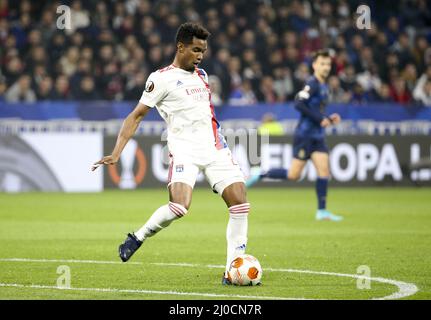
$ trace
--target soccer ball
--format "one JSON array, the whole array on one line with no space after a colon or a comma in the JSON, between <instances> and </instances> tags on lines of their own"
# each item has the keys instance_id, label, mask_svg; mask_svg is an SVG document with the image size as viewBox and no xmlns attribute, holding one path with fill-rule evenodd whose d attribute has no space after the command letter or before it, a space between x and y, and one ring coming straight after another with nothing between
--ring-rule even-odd
<instances>
[{"instance_id":1,"label":"soccer ball","mask_svg":"<svg viewBox=\"0 0 431 320\"><path fill-rule=\"evenodd\" d=\"M231 262L227 275L232 284L242 286L250 286L259 285L261 280L262 274L262 269L260 264L258 260L254 256L247 254L243 254L238 256Z\"/></svg>"}]
</instances>

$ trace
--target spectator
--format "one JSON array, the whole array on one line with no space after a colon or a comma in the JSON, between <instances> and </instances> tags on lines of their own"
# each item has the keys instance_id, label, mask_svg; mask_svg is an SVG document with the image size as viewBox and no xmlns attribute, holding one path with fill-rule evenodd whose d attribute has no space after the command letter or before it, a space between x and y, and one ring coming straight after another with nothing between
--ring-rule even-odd
<instances>
[{"instance_id":1,"label":"spectator","mask_svg":"<svg viewBox=\"0 0 431 320\"><path fill-rule=\"evenodd\" d=\"M395 102L402 104L408 104L412 99L411 95L407 88L406 83L406 82L403 78L399 77L393 81L393 82L390 88L391 94L391 96Z\"/></svg>"},{"instance_id":2,"label":"spectator","mask_svg":"<svg viewBox=\"0 0 431 320\"><path fill-rule=\"evenodd\" d=\"M421 75L421 76L417 82L417 83L413 91L413 95L414 99L419 100L421 100L421 98L424 94L425 87L425 83L429 80L431 80L431 66L428 66L425 73Z\"/></svg>"},{"instance_id":3,"label":"spectator","mask_svg":"<svg viewBox=\"0 0 431 320\"><path fill-rule=\"evenodd\" d=\"M275 116L271 113L267 113L263 116L261 125L258 128L258 133L259 135L280 136L284 135L284 130L281 124L277 121L276 120Z\"/></svg>"},{"instance_id":4,"label":"spectator","mask_svg":"<svg viewBox=\"0 0 431 320\"><path fill-rule=\"evenodd\" d=\"M349 92L347 92L341 87L341 83L338 77L334 76L330 76L328 80L329 98L329 102L332 103L346 103L351 100L351 96Z\"/></svg>"},{"instance_id":5,"label":"spectator","mask_svg":"<svg viewBox=\"0 0 431 320\"><path fill-rule=\"evenodd\" d=\"M427 80L424 85L422 90L416 93L415 99L419 102L424 106L429 107L431 107L431 79L427 79Z\"/></svg>"},{"instance_id":6,"label":"spectator","mask_svg":"<svg viewBox=\"0 0 431 320\"><path fill-rule=\"evenodd\" d=\"M40 29L42 35L43 43L48 43L56 31L57 30L56 21L55 11L48 8L42 12L42 17L41 17L39 29Z\"/></svg>"},{"instance_id":7,"label":"spectator","mask_svg":"<svg viewBox=\"0 0 431 320\"><path fill-rule=\"evenodd\" d=\"M79 88L76 99L77 98L79 100L83 100L87 101L94 100L99 100L100 98L99 94L98 93L96 89L95 91L95 86L94 79L90 76L85 76L81 79Z\"/></svg>"},{"instance_id":8,"label":"spectator","mask_svg":"<svg viewBox=\"0 0 431 320\"><path fill-rule=\"evenodd\" d=\"M66 75L60 75L56 78L55 82L54 89L53 89L49 98L51 100L67 100L71 99L71 95L69 81Z\"/></svg>"},{"instance_id":9,"label":"spectator","mask_svg":"<svg viewBox=\"0 0 431 320\"><path fill-rule=\"evenodd\" d=\"M211 101L214 106L217 107L221 106L223 103L223 99L222 101L221 94L222 88L220 80L217 76L213 75L209 75L209 83L211 91Z\"/></svg>"},{"instance_id":10,"label":"spectator","mask_svg":"<svg viewBox=\"0 0 431 320\"><path fill-rule=\"evenodd\" d=\"M9 11L8 2L7 0L1 0L0 3L0 18L4 18L8 16L9 15ZM2 83L4 83L3 81Z\"/></svg>"},{"instance_id":11,"label":"spectator","mask_svg":"<svg viewBox=\"0 0 431 320\"><path fill-rule=\"evenodd\" d=\"M47 54L45 50L42 46L34 46L30 51L30 57L26 60L27 66L27 70L34 72L36 70L34 70L37 65L46 65L48 62L48 58Z\"/></svg>"},{"instance_id":12,"label":"spectator","mask_svg":"<svg viewBox=\"0 0 431 320\"><path fill-rule=\"evenodd\" d=\"M69 77L73 75L76 71L76 69L78 64L79 56L80 56L78 47L70 47L67 51L65 56L63 56L60 60L61 69L62 73L68 76Z\"/></svg>"},{"instance_id":13,"label":"spectator","mask_svg":"<svg viewBox=\"0 0 431 320\"><path fill-rule=\"evenodd\" d=\"M411 92L414 90L417 80L417 71L416 66L412 63L408 63L405 67L401 74L401 77L406 81L406 85L409 91Z\"/></svg>"},{"instance_id":14,"label":"spectator","mask_svg":"<svg viewBox=\"0 0 431 320\"><path fill-rule=\"evenodd\" d=\"M27 102L31 103L36 101L36 96L34 92L31 88L31 78L29 74L24 74L19 77L16 83L15 83L6 91L5 96L5 100L8 102Z\"/></svg>"},{"instance_id":15,"label":"spectator","mask_svg":"<svg viewBox=\"0 0 431 320\"><path fill-rule=\"evenodd\" d=\"M424 70L426 65L425 60L425 54L428 48L429 48L429 44L426 37L424 36L418 36L415 42L415 46L412 51L413 60L415 65L418 66L418 70L421 72Z\"/></svg>"},{"instance_id":16,"label":"spectator","mask_svg":"<svg viewBox=\"0 0 431 320\"><path fill-rule=\"evenodd\" d=\"M380 87L378 91L375 99L377 102L388 103L394 102L394 100L391 95L391 90L389 85L385 83L383 83Z\"/></svg>"},{"instance_id":17,"label":"spectator","mask_svg":"<svg viewBox=\"0 0 431 320\"><path fill-rule=\"evenodd\" d=\"M426 81L417 79L417 74L422 74L431 63L431 52L428 28L431 22L431 2L424 0L393 2L396 9L374 15L370 30L359 31L354 24L358 4L357 0L317 1L302 0L284 1L249 1L219 2L212 0L188 1L157 1L141 0L107 1L97 0L93 1L71 0L66 3L71 6L72 29L57 30L55 9L58 1L0 1L0 69L6 80L7 92L24 72L31 76L35 90L39 91L40 79L48 76L53 80L65 74L70 82L69 86L77 91L83 78L91 73L95 85L94 89L102 99L123 99L135 94L134 78L140 70L146 74L170 63L176 48L171 42L178 25L185 20L204 21L212 33L203 65L209 75L218 76L221 84L220 99L225 102L244 80L248 80L259 101L271 101L271 91L275 91L275 101L292 100L291 81L294 92L300 90L309 75L310 52L323 47L332 47L337 53L334 58L333 74L339 75L342 90L348 92L356 89L355 95L363 101L381 101L379 83L395 83L398 77L404 78L408 92L423 87ZM274 90L266 90L269 94L262 94L261 84L273 81ZM357 81L365 89L362 93L356 85Z\"/></svg>"},{"instance_id":18,"label":"spectator","mask_svg":"<svg viewBox=\"0 0 431 320\"><path fill-rule=\"evenodd\" d=\"M410 41L408 35L405 33L401 33L398 37L398 41L393 45L393 49L396 54L397 54L401 69L402 68L404 68L408 62L413 60L413 58L410 52Z\"/></svg>"},{"instance_id":19,"label":"spectator","mask_svg":"<svg viewBox=\"0 0 431 320\"><path fill-rule=\"evenodd\" d=\"M351 98L350 102L356 104L365 104L370 101L371 95L363 89L363 88L360 84L356 82L353 86L351 93Z\"/></svg>"},{"instance_id":20,"label":"spectator","mask_svg":"<svg viewBox=\"0 0 431 320\"><path fill-rule=\"evenodd\" d=\"M7 89L7 85L5 79L1 78L0 79L0 102L4 102L5 100L5 93Z\"/></svg>"},{"instance_id":21,"label":"spectator","mask_svg":"<svg viewBox=\"0 0 431 320\"><path fill-rule=\"evenodd\" d=\"M82 4L80 0L75 0L72 2L71 9L71 28L66 29L66 33L71 34L77 29L86 28L90 23L90 19L88 11L87 11L82 8Z\"/></svg>"},{"instance_id":22,"label":"spectator","mask_svg":"<svg viewBox=\"0 0 431 320\"><path fill-rule=\"evenodd\" d=\"M356 81L361 85L363 89L367 92L373 91L374 92L378 91L380 87L382 82L378 75L378 69L376 65L372 64L363 72L361 73L356 76Z\"/></svg>"},{"instance_id":23,"label":"spectator","mask_svg":"<svg viewBox=\"0 0 431 320\"><path fill-rule=\"evenodd\" d=\"M387 24L386 35L388 40L388 44L391 45L395 42L400 31L399 21L398 21L397 17L392 16L392 17L389 18Z\"/></svg>"},{"instance_id":24,"label":"spectator","mask_svg":"<svg viewBox=\"0 0 431 320\"><path fill-rule=\"evenodd\" d=\"M283 102L287 101L289 99L293 99L294 93L295 95L293 80L289 68L284 68L280 67L275 69L273 73L274 75L274 90L276 93L278 101Z\"/></svg>"},{"instance_id":25,"label":"spectator","mask_svg":"<svg viewBox=\"0 0 431 320\"><path fill-rule=\"evenodd\" d=\"M273 104L271 103L275 103L278 101L277 98L276 92L274 90L274 82L272 77L270 76L264 76L261 81L259 90L257 93L257 99L266 103Z\"/></svg>"},{"instance_id":26,"label":"spectator","mask_svg":"<svg viewBox=\"0 0 431 320\"><path fill-rule=\"evenodd\" d=\"M7 62L4 71L4 75L6 79L6 83L10 86L16 82L22 73L24 69L24 65L18 57L12 57L8 63Z\"/></svg>"},{"instance_id":27,"label":"spectator","mask_svg":"<svg viewBox=\"0 0 431 320\"><path fill-rule=\"evenodd\" d=\"M353 90L353 86L354 87L356 83L356 79L355 70L353 66L352 65L348 65L344 70L344 71L340 73L340 76L341 86L344 90L349 91Z\"/></svg>"},{"instance_id":28,"label":"spectator","mask_svg":"<svg viewBox=\"0 0 431 320\"><path fill-rule=\"evenodd\" d=\"M238 106L247 106L252 105L257 103L257 99L256 96L253 91L252 88L251 84L249 80L244 80L236 89L232 91L231 95L230 95L228 103L231 105Z\"/></svg>"},{"instance_id":29,"label":"spectator","mask_svg":"<svg viewBox=\"0 0 431 320\"><path fill-rule=\"evenodd\" d=\"M50 99L52 95L53 83L52 78L48 76L46 76L41 79L42 80L38 83L36 93L37 99L41 101Z\"/></svg>"},{"instance_id":30,"label":"spectator","mask_svg":"<svg viewBox=\"0 0 431 320\"><path fill-rule=\"evenodd\" d=\"M65 35L59 32L59 33L54 34L54 35L51 41L48 45L49 49L48 50L51 59L54 63L54 61L58 61L62 56L65 50L66 44L66 39Z\"/></svg>"},{"instance_id":31,"label":"spectator","mask_svg":"<svg viewBox=\"0 0 431 320\"><path fill-rule=\"evenodd\" d=\"M308 65L305 63L300 63L294 73L293 82L294 80L294 94L302 89L306 81L310 76L310 71Z\"/></svg>"},{"instance_id":32,"label":"spectator","mask_svg":"<svg viewBox=\"0 0 431 320\"><path fill-rule=\"evenodd\" d=\"M70 79L70 84L72 88L78 88L82 78L93 73L91 69L91 64L89 60L81 58L78 62L76 70L72 77Z\"/></svg>"},{"instance_id":33,"label":"spectator","mask_svg":"<svg viewBox=\"0 0 431 320\"><path fill-rule=\"evenodd\" d=\"M145 87L146 79L147 78L145 73L141 71L137 73L136 72L136 76L130 79L128 83L126 84L124 96L123 98L126 100L137 100L140 98Z\"/></svg>"},{"instance_id":34,"label":"spectator","mask_svg":"<svg viewBox=\"0 0 431 320\"><path fill-rule=\"evenodd\" d=\"M241 61L239 57L235 56L229 60L228 65L229 77L230 75L231 90L235 90L240 87L242 82L241 69Z\"/></svg>"}]
</instances>

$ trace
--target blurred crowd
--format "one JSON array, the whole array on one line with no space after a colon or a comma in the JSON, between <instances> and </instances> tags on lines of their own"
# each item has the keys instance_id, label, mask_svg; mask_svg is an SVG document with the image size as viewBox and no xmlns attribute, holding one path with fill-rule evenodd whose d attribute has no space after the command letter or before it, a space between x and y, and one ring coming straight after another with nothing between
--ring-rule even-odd
<instances>
[{"instance_id":1,"label":"blurred crowd","mask_svg":"<svg viewBox=\"0 0 431 320\"><path fill-rule=\"evenodd\" d=\"M431 2L426 0L374 1L342 0L246 0L228 1L206 0L178 0L160 1L138 0L84 0L58 1L0 0L0 101L83 100L138 100L144 87L147 76L153 71L171 63L175 52L175 34L179 25L187 20L201 22L212 34L209 40L209 49L201 66L209 73L214 105L228 104L246 106L257 102L272 103L291 101L310 74L310 57L312 52L321 48L331 48L333 55L333 69L329 78L330 102L341 103L397 102L408 106L417 104L431 106ZM369 29L358 29L356 23L358 18L357 7L365 3L370 5L372 22ZM57 7L64 4L71 8L71 24L69 29L59 29Z\"/></svg>"}]
</instances>

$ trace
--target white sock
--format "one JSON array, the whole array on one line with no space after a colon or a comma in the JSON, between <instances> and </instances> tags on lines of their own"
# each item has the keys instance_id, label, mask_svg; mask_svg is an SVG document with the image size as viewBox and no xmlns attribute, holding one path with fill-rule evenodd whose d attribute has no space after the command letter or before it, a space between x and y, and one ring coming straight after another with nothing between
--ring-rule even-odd
<instances>
[{"instance_id":1,"label":"white sock","mask_svg":"<svg viewBox=\"0 0 431 320\"><path fill-rule=\"evenodd\" d=\"M233 259L237 256L245 253L247 242L248 219L248 215L250 208L250 203L243 203L243 204L232 206L229 209L230 216L229 221L227 227L226 235L227 241L227 256L226 271L227 271Z\"/></svg>"},{"instance_id":2,"label":"white sock","mask_svg":"<svg viewBox=\"0 0 431 320\"><path fill-rule=\"evenodd\" d=\"M169 202L169 204L161 207L156 210L145 224L136 232L134 234L140 241L144 241L145 239L154 235L162 229L165 228L171 224L171 222L182 217L187 213L187 209L181 205L173 202Z\"/></svg>"}]
</instances>

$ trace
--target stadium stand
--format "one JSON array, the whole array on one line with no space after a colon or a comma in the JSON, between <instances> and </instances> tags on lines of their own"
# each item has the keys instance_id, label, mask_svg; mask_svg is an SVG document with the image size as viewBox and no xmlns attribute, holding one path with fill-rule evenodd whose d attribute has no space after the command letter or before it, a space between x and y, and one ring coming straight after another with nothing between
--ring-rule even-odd
<instances>
[{"instance_id":1,"label":"stadium stand","mask_svg":"<svg viewBox=\"0 0 431 320\"><path fill-rule=\"evenodd\" d=\"M334 64L330 81L331 103L367 104L377 102L394 102L405 106L420 105L431 106L431 3L425 0L381 1L340 0L336 1L279 1L240 0L231 2L210 0L151 1L145 0L103 1L60 1L71 8L72 24L70 29L58 30L56 26L56 11L59 1L19 1L1 0L0 5L0 101L16 102L88 100L135 101L139 98L147 76L151 71L171 63L175 48L172 44L177 27L185 20L200 21L212 32L209 52L202 66L211 74L216 105L232 104L245 106L259 102L270 104L290 101L310 72L308 66L311 52L322 47L333 48ZM380 15L372 15L372 24L370 30L360 30L355 27L356 8L361 4L366 4Z\"/></svg>"}]
</instances>

